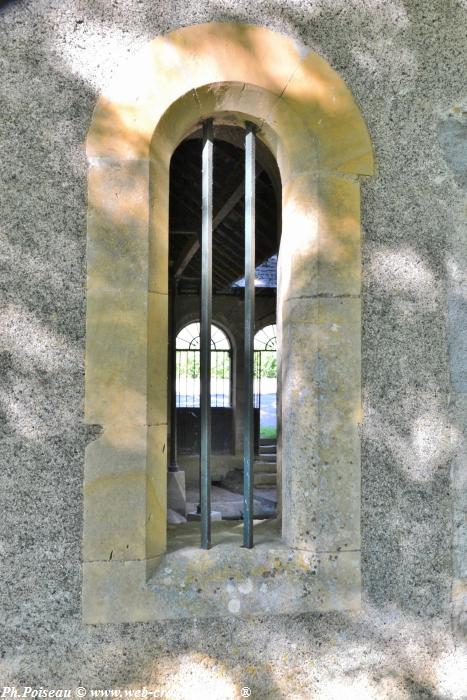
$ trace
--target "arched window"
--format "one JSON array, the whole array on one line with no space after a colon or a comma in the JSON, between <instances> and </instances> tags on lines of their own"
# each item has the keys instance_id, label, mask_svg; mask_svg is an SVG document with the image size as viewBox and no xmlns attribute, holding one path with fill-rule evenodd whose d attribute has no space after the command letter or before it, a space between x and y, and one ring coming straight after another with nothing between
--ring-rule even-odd
<instances>
[{"instance_id":1,"label":"arched window","mask_svg":"<svg viewBox=\"0 0 467 700\"><path fill-rule=\"evenodd\" d=\"M254 407L259 410L259 444L263 440L276 440L277 436L277 335L276 324L271 324L257 331L254 338ZM255 448L259 451L259 445Z\"/></svg>"},{"instance_id":2,"label":"arched window","mask_svg":"<svg viewBox=\"0 0 467 700\"><path fill-rule=\"evenodd\" d=\"M255 334L254 343L254 347L255 351L277 351L277 335L276 324L272 324L265 327L260 330Z\"/></svg>"},{"instance_id":3,"label":"arched window","mask_svg":"<svg viewBox=\"0 0 467 700\"><path fill-rule=\"evenodd\" d=\"M176 407L200 407L200 322L193 322L183 327L176 336ZM211 406L227 408L231 406L232 352L230 342L225 332L212 323L211 328Z\"/></svg>"},{"instance_id":4,"label":"arched window","mask_svg":"<svg viewBox=\"0 0 467 700\"><path fill-rule=\"evenodd\" d=\"M87 140L89 179L86 382L85 421L102 426L101 435L87 446L85 460L83 542L83 616L86 623L151 621L172 618L353 609L360 609L360 560L361 280L360 177L373 174L372 147L366 125L347 85L319 55L264 27L221 22L186 27L151 42L127 65L122 67L96 106ZM280 342L280 389L278 471L281 508L280 530L268 532L256 527L264 546L253 549L238 547L228 561L232 585L219 586L226 573L226 541L197 558L167 546L166 507L168 424L167 398L169 199L170 160L179 143L196 131L200 118L255 125L257 143L263 143L276 161L281 183L281 238L278 256L278 323ZM260 596L266 574L272 595ZM247 586L252 595L232 595L237 590ZM182 590L188 573L194 585Z\"/></svg>"}]
</instances>

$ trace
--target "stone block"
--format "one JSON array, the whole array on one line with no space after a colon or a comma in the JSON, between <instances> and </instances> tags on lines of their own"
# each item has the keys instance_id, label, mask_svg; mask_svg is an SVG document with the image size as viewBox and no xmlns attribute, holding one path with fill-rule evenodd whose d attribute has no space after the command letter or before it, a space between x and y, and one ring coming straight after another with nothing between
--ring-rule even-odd
<instances>
[{"instance_id":1,"label":"stone block","mask_svg":"<svg viewBox=\"0 0 467 700\"><path fill-rule=\"evenodd\" d=\"M351 298L341 299L314 298L288 301L283 310L282 345L283 358L287 358L282 365L282 439L284 538L289 545L312 550L333 550L337 547L359 548L360 447L358 425L361 420L360 349L360 300ZM301 435L305 438L297 442L296 435Z\"/></svg>"},{"instance_id":2,"label":"stone block","mask_svg":"<svg viewBox=\"0 0 467 700\"><path fill-rule=\"evenodd\" d=\"M277 96L256 86L243 83L216 83L197 88L196 93L200 107L201 117L207 117L214 114L218 115L221 122L223 114L232 124L232 116L235 121L235 115L239 115L239 125L242 126L243 117L250 117L259 124L268 117L277 101Z\"/></svg>"},{"instance_id":3,"label":"stone block","mask_svg":"<svg viewBox=\"0 0 467 700\"><path fill-rule=\"evenodd\" d=\"M359 418L361 411L361 300L357 298L319 298L316 302L318 309L318 326L317 330L319 354L315 381L319 384L320 399L331 400L346 405L349 401L352 405L352 410ZM322 410L326 404L322 402Z\"/></svg>"},{"instance_id":4,"label":"stone block","mask_svg":"<svg viewBox=\"0 0 467 700\"><path fill-rule=\"evenodd\" d=\"M318 445L319 467L318 490L318 529L317 546L319 551L344 550L357 550L361 547L360 534L360 500L361 492L360 455L360 440L357 417L348 415L338 407L335 407L332 424L327 422L320 412Z\"/></svg>"},{"instance_id":5,"label":"stone block","mask_svg":"<svg viewBox=\"0 0 467 700\"><path fill-rule=\"evenodd\" d=\"M209 550L199 550L199 523L187 523L176 527L184 546L176 548L153 560L151 579L146 579L147 570L143 562L88 562L83 565L83 618L88 624L148 621L200 617L230 617L272 614L294 614L315 611L341 610L355 611L361 608L360 552L328 552L320 554L291 549L269 534L256 534L257 543L254 549L245 549L231 539L237 525L219 522L213 525L214 538L224 535L224 541ZM268 533L272 526L266 524Z\"/></svg>"},{"instance_id":6,"label":"stone block","mask_svg":"<svg viewBox=\"0 0 467 700\"><path fill-rule=\"evenodd\" d=\"M105 155L125 159L149 157L150 143L155 129L159 121L168 108L181 96L191 89L190 77L183 65L185 58L177 49L170 37L158 37L144 47L131 59L122 66L114 80L108 87L96 106L91 127L89 131L86 146L88 157Z\"/></svg>"},{"instance_id":7,"label":"stone block","mask_svg":"<svg viewBox=\"0 0 467 700\"><path fill-rule=\"evenodd\" d=\"M149 261L148 282L150 291L164 294L168 294L168 276L169 262L168 258L169 242L169 178L170 160L165 163L151 161L150 184L149 244Z\"/></svg>"},{"instance_id":8,"label":"stone block","mask_svg":"<svg viewBox=\"0 0 467 700\"><path fill-rule=\"evenodd\" d=\"M185 476L185 472L181 470L174 472L168 472L167 477L167 497L168 507L182 515L185 515L186 507L186 497Z\"/></svg>"},{"instance_id":9,"label":"stone block","mask_svg":"<svg viewBox=\"0 0 467 700\"><path fill-rule=\"evenodd\" d=\"M145 496L147 433L146 426L124 425L110 425L99 438L87 446L85 456L83 554L85 560L129 559L143 558L145 553L145 521L146 517Z\"/></svg>"},{"instance_id":10,"label":"stone block","mask_svg":"<svg viewBox=\"0 0 467 700\"><path fill-rule=\"evenodd\" d=\"M97 479L116 476L134 471L139 471L145 467L147 450L147 427L143 425L125 424L111 424L105 427L101 435L87 445L85 455L85 482L91 482Z\"/></svg>"},{"instance_id":11,"label":"stone block","mask_svg":"<svg viewBox=\"0 0 467 700\"><path fill-rule=\"evenodd\" d=\"M278 258L278 304L284 303L287 299L314 296L318 290L319 221L319 214L316 202L310 199L306 201L294 197L289 193L283 203L282 219L283 223L283 229Z\"/></svg>"},{"instance_id":12,"label":"stone block","mask_svg":"<svg viewBox=\"0 0 467 700\"><path fill-rule=\"evenodd\" d=\"M277 146L274 153L280 170L283 185L290 183L304 173L316 173L321 168L318 157L318 146L314 135L304 122L300 113L296 111L292 105L281 98L276 103L267 117L267 123L269 128L274 131L277 136Z\"/></svg>"},{"instance_id":13,"label":"stone block","mask_svg":"<svg viewBox=\"0 0 467 700\"><path fill-rule=\"evenodd\" d=\"M319 274L319 293L340 295L345 294L360 295L361 287L361 240L360 217L360 187L358 182L347 177L327 176L319 177L318 194L319 224L319 254L318 258Z\"/></svg>"},{"instance_id":14,"label":"stone block","mask_svg":"<svg viewBox=\"0 0 467 700\"><path fill-rule=\"evenodd\" d=\"M147 408L148 424L152 426L157 425L167 424L167 404L168 360L167 354L168 350L168 295L151 292L148 296L148 314L149 318L148 325L148 371L147 394Z\"/></svg>"},{"instance_id":15,"label":"stone block","mask_svg":"<svg viewBox=\"0 0 467 700\"><path fill-rule=\"evenodd\" d=\"M156 602L151 605L151 593L146 586L146 563L142 561L93 561L83 563L82 607L84 624L92 624L133 621L150 621L157 613L161 614L163 607L163 600L158 606Z\"/></svg>"},{"instance_id":16,"label":"stone block","mask_svg":"<svg viewBox=\"0 0 467 700\"><path fill-rule=\"evenodd\" d=\"M129 290L117 291L99 290L89 290L87 297L87 325L85 414L87 422L106 426L113 425L146 425L147 332L147 290Z\"/></svg>"},{"instance_id":17,"label":"stone block","mask_svg":"<svg viewBox=\"0 0 467 700\"><path fill-rule=\"evenodd\" d=\"M345 294L359 295L361 286L360 192L359 183L347 177L318 175L314 173L303 173L283 186L283 231L278 264L280 285L280 295L282 299L320 294L340 295Z\"/></svg>"},{"instance_id":18,"label":"stone block","mask_svg":"<svg viewBox=\"0 0 467 700\"><path fill-rule=\"evenodd\" d=\"M146 545L146 556L150 559L159 555L165 551L166 545L167 515L167 424L149 426L147 431L148 439L147 464L147 502L146 511L147 521L146 534L147 538Z\"/></svg>"},{"instance_id":19,"label":"stone block","mask_svg":"<svg viewBox=\"0 0 467 700\"><path fill-rule=\"evenodd\" d=\"M185 66L189 66L187 71L193 85L199 86L226 81L248 83L262 87L277 95L281 94L294 70L300 62L300 48L292 41L285 36L274 34L264 27L244 24L212 23L193 26L173 32L168 37Z\"/></svg>"},{"instance_id":20,"label":"stone block","mask_svg":"<svg viewBox=\"0 0 467 700\"><path fill-rule=\"evenodd\" d=\"M285 306L283 329L283 352L288 361L284 363L282 375L285 394L291 381L295 381L297 387L313 387L320 404L319 411L324 424L332 425L333 418L341 416L355 424L361 420L361 344L360 335L361 303L359 299L349 298L317 298L311 299L290 300ZM286 353L290 351L294 348L293 361Z\"/></svg>"},{"instance_id":21,"label":"stone block","mask_svg":"<svg viewBox=\"0 0 467 700\"><path fill-rule=\"evenodd\" d=\"M88 192L87 283L88 290L116 290L133 289L142 290L147 289L148 271L148 232L149 160L118 161L106 159L94 159L89 166Z\"/></svg>"},{"instance_id":22,"label":"stone block","mask_svg":"<svg viewBox=\"0 0 467 700\"><path fill-rule=\"evenodd\" d=\"M148 478L146 484L146 548L145 553L148 560L152 559L165 552L167 541L167 479L156 482Z\"/></svg>"},{"instance_id":23,"label":"stone block","mask_svg":"<svg viewBox=\"0 0 467 700\"><path fill-rule=\"evenodd\" d=\"M368 131L352 95L345 84L328 64L315 53L310 52L301 62L284 91L283 98L302 118L309 130L316 136L319 147L320 171L335 171L365 175L371 175L373 171L373 153Z\"/></svg>"},{"instance_id":24,"label":"stone block","mask_svg":"<svg viewBox=\"0 0 467 700\"><path fill-rule=\"evenodd\" d=\"M161 117L157 124L151 139L150 154L151 162L168 166L173 152L178 145L194 128L198 128L201 115L199 101L196 91L193 87L186 94L182 94L176 101L171 104Z\"/></svg>"},{"instance_id":25,"label":"stone block","mask_svg":"<svg viewBox=\"0 0 467 700\"><path fill-rule=\"evenodd\" d=\"M282 494L283 534L285 542L291 546L300 546L314 550L318 533L317 526L319 461L317 449L319 398L317 388L312 381L318 348L316 334L310 333L310 324L284 322L282 329L282 357L286 358L282 363ZM298 435L302 436L300 440L296 440Z\"/></svg>"},{"instance_id":26,"label":"stone block","mask_svg":"<svg viewBox=\"0 0 467 700\"><path fill-rule=\"evenodd\" d=\"M168 461L168 449L167 424L161 424L159 425L152 425L148 426L147 431L148 451L147 449L148 465L148 476L155 486L159 485L162 481L166 484Z\"/></svg>"}]
</instances>

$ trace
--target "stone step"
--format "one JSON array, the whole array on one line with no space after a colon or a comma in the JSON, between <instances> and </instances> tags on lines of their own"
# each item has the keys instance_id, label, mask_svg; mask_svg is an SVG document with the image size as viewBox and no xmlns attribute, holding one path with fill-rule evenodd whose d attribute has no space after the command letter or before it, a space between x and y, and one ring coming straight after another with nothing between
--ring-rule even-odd
<instances>
[{"instance_id":1,"label":"stone step","mask_svg":"<svg viewBox=\"0 0 467 700\"><path fill-rule=\"evenodd\" d=\"M259 452L262 454L270 453L274 453L275 455L277 447L276 444L260 444L259 447Z\"/></svg>"},{"instance_id":2,"label":"stone step","mask_svg":"<svg viewBox=\"0 0 467 700\"><path fill-rule=\"evenodd\" d=\"M255 461L253 465L253 469L254 473L277 473L277 464L268 462L259 461Z\"/></svg>"},{"instance_id":3,"label":"stone step","mask_svg":"<svg viewBox=\"0 0 467 700\"><path fill-rule=\"evenodd\" d=\"M254 486L259 488L264 487L268 487L275 486L277 482L277 475L274 473L254 473Z\"/></svg>"},{"instance_id":4,"label":"stone step","mask_svg":"<svg viewBox=\"0 0 467 700\"><path fill-rule=\"evenodd\" d=\"M277 460L277 455L274 453L264 453L260 452L258 456L258 457L260 461L269 462L276 462Z\"/></svg>"}]
</instances>

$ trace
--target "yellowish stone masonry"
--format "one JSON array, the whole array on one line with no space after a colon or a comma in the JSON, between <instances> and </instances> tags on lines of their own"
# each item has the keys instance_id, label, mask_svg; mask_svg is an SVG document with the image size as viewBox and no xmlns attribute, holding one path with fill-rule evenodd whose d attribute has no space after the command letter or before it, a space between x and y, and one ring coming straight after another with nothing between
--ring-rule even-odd
<instances>
[{"instance_id":1,"label":"yellowish stone masonry","mask_svg":"<svg viewBox=\"0 0 467 700\"><path fill-rule=\"evenodd\" d=\"M83 549L83 618L89 623L149 620L177 617L359 608L360 602L360 448L358 430L361 412L360 361L360 297L361 277L359 176L373 174L372 148L365 123L346 85L324 60L283 36L257 26L214 23L185 28L154 40L116 74L114 82L98 101L88 135L89 185L86 386L86 421L103 426L103 434L86 449ZM280 455L282 522L258 527L258 544L251 552L228 543L225 530L216 534L217 544L208 552L199 551L189 526L167 544L166 507L167 440L167 313L169 164L175 147L208 116L229 124L257 123L259 137L277 160L282 183L282 235L278 260L278 325L281 363L282 447Z\"/></svg>"}]
</instances>

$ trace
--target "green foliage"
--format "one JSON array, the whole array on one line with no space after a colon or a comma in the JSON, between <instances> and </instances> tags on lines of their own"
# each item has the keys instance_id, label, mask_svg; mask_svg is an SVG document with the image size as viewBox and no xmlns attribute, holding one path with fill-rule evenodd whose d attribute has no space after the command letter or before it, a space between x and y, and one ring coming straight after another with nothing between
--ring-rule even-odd
<instances>
[{"instance_id":1,"label":"green foliage","mask_svg":"<svg viewBox=\"0 0 467 700\"><path fill-rule=\"evenodd\" d=\"M176 356L177 376L185 378L196 379L200 379L200 353L196 351L188 352L182 351L178 351ZM211 378L230 378L230 357L227 351L211 352Z\"/></svg>"},{"instance_id":2,"label":"green foliage","mask_svg":"<svg viewBox=\"0 0 467 700\"><path fill-rule=\"evenodd\" d=\"M177 376L180 377L194 379L199 379L200 375L200 353L197 351L178 351L176 360L177 366ZM277 354L275 350L255 352L254 375L257 378L277 378ZM211 376L214 378L230 378L230 354L226 351L211 352Z\"/></svg>"},{"instance_id":3,"label":"green foliage","mask_svg":"<svg viewBox=\"0 0 467 700\"><path fill-rule=\"evenodd\" d=\"M255 364L255 369L254 376L258 378L277 378L277 354L275 350L270 351L260 351L256 353Z\"/></svg>"},{"instance_id":4,"label":"green foliage","mask_svg":"<svg viewBox=\"0 0 467 700\"><path fill-rule=\"evenodd\" d=\"M264 426L260 428L260 438L271 439L273 439L277 437L277 430L275 426Z\"/></svg>"},{"instance_id":5,"label":"green foliage","mask_svg":"<svg viewBox=\"0 0 467 700\"><path fill-rule=\"evenodd\" d=\"M177 352L177 376L182 377L187 377L193 379L199 378L200 374L200 368L199 353L185 353Z\"/></svg>"}]
</instances>

